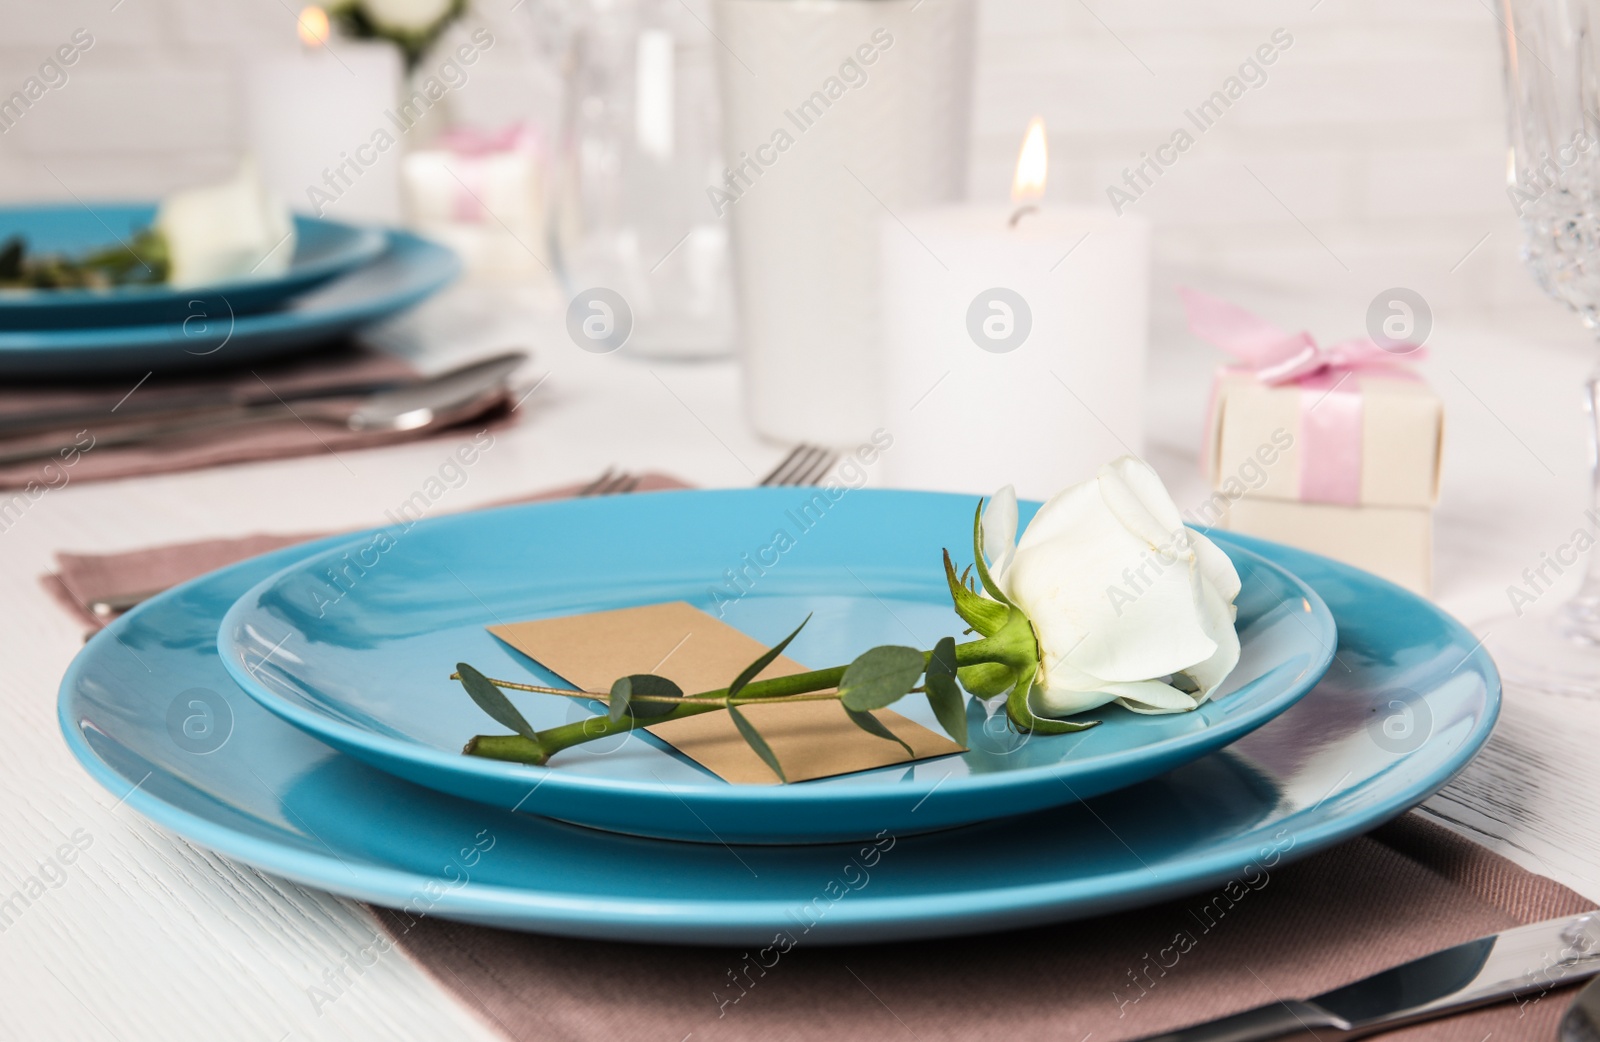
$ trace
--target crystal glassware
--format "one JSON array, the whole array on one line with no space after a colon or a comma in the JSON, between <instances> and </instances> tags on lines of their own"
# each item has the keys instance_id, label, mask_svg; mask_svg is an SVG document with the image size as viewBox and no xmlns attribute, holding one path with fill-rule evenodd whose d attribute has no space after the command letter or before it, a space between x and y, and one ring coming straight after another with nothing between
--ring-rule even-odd
<instances>
[{"instance_id":1,"label":"crystal glassware","mask_svg":"<svg viewBox=\"0 0 1600 1042\"><path fill-rule=\"evenodd\" d=\"M1575 310L1586 325L1600 333L1600 117L1600 0L1505 0L1499 6L1504 50L1510 148L1508 171L1510 194L1522 222L1525 260L1544 291ZM1509 686L1567 695L1600 695L1600 553L1590 552L1580 591L1570 600L1553 609L1535 608L1485 623L1480 629ZM1592 496L1595 509L1600 512L1600 376L1598 367L1587 381L1584 401L1590 419Z\"/></svg>"},{"instance_id":2,"label":"crystal glassware","mask_svg":"<svg viewBox=\"0 0 1600 1042\"><path fill-rule=\"evenodd\" d=\"M536 0L530 6L564 79L552 232L557 274L570 299L602 288L621 298L630 315L631 332L623 335L627 352L658 357L695 358L730 354L736 330L728 229L707 202L706 187L721 178L720 109L712 51L718 46L707 24L680 0Z\"/></svg>"}]
</instances>

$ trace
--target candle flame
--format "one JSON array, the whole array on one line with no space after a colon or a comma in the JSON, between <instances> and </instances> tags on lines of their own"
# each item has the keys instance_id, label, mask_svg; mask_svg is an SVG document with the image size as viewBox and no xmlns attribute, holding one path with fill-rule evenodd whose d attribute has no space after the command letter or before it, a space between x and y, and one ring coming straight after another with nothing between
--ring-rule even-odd
<instances>
[{"instance_id":1,"label":"candle flame","mask_svg":"<svg viewBox=\"0 0 1600 1042\"><path fill-rule=\"evenodd\" d=\"M1020 205L1041 199L1045 189L1047 169L1047 147L1044 121L1039 117L1034 117L1029 124L1019 152L1011 194L1012 201Z\"/></svg>"},{"instance_id":2,"label":"candle flame","mask_svg":"<svg viewBox=\"0 0 1600 1042\"><path fill-rule=\"evenodd\" d=\"M298 15L297 28L300 40L308 48L318 48L326 42L329 34L329 19L322 7L311 5L303 8Z\"/></svg>"}]
</instances>

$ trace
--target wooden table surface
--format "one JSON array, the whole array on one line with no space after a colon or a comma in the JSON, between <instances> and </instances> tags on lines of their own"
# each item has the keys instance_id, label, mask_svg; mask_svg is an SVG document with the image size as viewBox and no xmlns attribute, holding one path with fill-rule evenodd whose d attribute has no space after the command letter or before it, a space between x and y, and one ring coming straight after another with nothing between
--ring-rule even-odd
<instances>
[{"instance_id":1,"label":"wooden table surface","mask_svg":"<svg viewBox=\"0 0 1600 1042\"><path fill-rule=\"evenodd\" d=\"M59 550L102 552L256 531L299 532L371 525L412 494L456 445L446 439L376 450L118 482L67 485L34 501L0 533L0 901L18 889L66 838L77 834L84 851L23 914L0 926L0 1040L214 1040L495 1038L477 1019L395 950L368 967L331 1004L313 1001L326 973L372 942L377 927L359 905L228 862L143 821L89 779L67 752L56 726L56 685L82 641L81 627L50 602L36 582ZM468 284L379 334L380 341L433 367L507 344L530 345L539 352L529 380L544 380L521 407L522 421L498 439L440 509L457 509L596 475L608 466L669 471L704 487L749 485L786 451L756 438L743 421L733 363L680 364L584 354L566 341L559 318L521 295ZM1586 479L1577 386L1588 367L1583 331L1554 323L1544 332L1439 322L1430 343L1446 344L1424 368L1449 409L1446 484L1438 519L1437 600L1468 621L1509 610L1505 588L1582 523ZM1426 809L1516 860L1600 900L1600 789L1594 752L1600 744L1600 697L1555 699L1511 691L1489 748ZM1157 330L1146 456L1165 476L1181 507L1206 493L1194 463L1211 355L1173 329Z\"/></svg>"}]
</instances>

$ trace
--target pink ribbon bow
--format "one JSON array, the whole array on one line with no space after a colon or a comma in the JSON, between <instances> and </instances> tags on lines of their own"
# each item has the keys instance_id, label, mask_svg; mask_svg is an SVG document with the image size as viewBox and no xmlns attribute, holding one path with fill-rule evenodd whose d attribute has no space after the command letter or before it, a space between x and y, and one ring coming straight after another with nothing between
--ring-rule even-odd
<instances>
[{"instance_id":1,"label":"pink ribbon bow","mask_svg":"<svg viewBox=\"0 0 1600 1042\"><path fill-rule=\"evenodd\" d=\"M438 139L440 147L456 155L476 157L499 152L532 151L536 143L535 135L531 127L523 123L514 123L497 130L492 131L471 127L453 127L443 132Z\"/></svg>"},{"instance_id":2,"label":"pink ribbon bow","mask_svg":"<svg viewBox=\"0 0 1600 1042\"><path fill-rule=\"evenodd\" d=\"M460 182L452 197L453 217L465 222L481 222L487 213L481 200L487 189L485 173L481 160L492 155L506 153L536 153L537 138L532 127L524 123L514 123L494 131L471 127L454 127L443 132L438 139L438 146L463 161L458 163Z\"/></svg>"},{"instance_id":3,"label":"pink ribbon bow","mask_svg":"<svg viewBox=\"0 0 1600 1042\"><path fill-rule=\"evenodd\" d=\"M1387 348L1368 338L1351 339L1323 348L1305 331L1290 333L1233 304L1187 288L1179 288L1192 332L1240 361L1224 372L1250 372L1266 386L1297 385L1302 391L1297 440L1300 452L1299 498L1304 501L1350 505L1359 505L1362 468L1362 411L1361 374L1378 372L1403 379L1418 379L1400 359L1423 359L1427 352L1419 345L1401 342ZM1209 409L1215 410L1219 385L1213 384Z\"/></svg>"}]
</instances>

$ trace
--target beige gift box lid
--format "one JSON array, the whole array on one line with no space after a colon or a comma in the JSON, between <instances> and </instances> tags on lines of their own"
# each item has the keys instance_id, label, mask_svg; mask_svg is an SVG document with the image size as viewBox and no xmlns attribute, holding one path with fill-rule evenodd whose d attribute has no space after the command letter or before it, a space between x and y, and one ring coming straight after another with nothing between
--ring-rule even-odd
<instances>
[{"instance_id":1,"label":"beige gift box lid","mask_svg":"<svg viewBox=\"0 0 1600 1042\"><path fill-rule=\"evenodd\" d=\"M1246 372L1223 372L1217 379L1214 405L1204 447L1207 474L1214 488L1229 492L1231 498L1248 497L1299 502L1303 459L1300 442L1302 409L1315 408L1329 391L1292 385L1268 386ZM1443 433L1443 404L1425 382L1369 373L1351 374L1335 393L1344 393L1356 381L1362 395L1360 504L1364 506L1431 507L1438 499Z\"/></svg>"}]
</instances>

